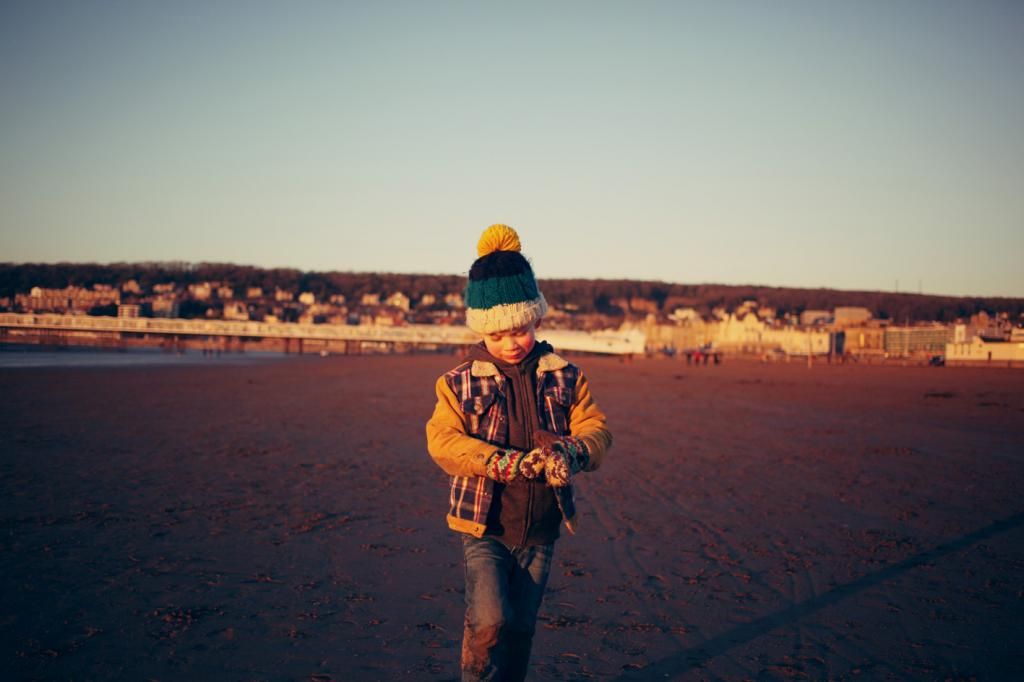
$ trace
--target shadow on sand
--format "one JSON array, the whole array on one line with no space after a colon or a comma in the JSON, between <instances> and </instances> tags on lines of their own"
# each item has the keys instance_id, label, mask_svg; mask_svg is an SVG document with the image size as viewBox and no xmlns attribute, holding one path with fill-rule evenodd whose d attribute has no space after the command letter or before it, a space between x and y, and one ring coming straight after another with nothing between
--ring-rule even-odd
<instances>
[{"instance_id":1,"label":"shadow on sand","mask_svg":"<svg viewBox=\"0 0 1024 682\"><path fill-rule=\"evenodd\" d=\"M953 540L912 556L904 560L812 598L759 618L705 641L699 646L676 655L656 661L641 669L624 673L615 680L628 680L670 678L682 674L723 654L733 647L753 640L776 628L786 626L847 598L898 576L912 569L935 561L970 546L1014 529L1024 524L1024 512L1020 512Z\"/></svg>"}]
</instances>

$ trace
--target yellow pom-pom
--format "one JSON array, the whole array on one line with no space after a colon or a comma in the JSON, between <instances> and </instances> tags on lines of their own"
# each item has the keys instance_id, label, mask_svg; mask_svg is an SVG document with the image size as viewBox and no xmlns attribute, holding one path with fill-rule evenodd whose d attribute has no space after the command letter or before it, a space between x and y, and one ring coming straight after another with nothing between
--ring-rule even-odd
<instances>
[{"instance_id":1,"label":"yellow pom-pom","mask_svg":"<svg viewBox=\"0 0 1024 682\"><path fill-rule=\"evenodd\" d=\"M521 245L519 237L515 230L509 226L502 224L494 224L487 228L481 236L477 246L478 257L482 257L497 251L521 251Z\"/></svg>"}]
</instances>

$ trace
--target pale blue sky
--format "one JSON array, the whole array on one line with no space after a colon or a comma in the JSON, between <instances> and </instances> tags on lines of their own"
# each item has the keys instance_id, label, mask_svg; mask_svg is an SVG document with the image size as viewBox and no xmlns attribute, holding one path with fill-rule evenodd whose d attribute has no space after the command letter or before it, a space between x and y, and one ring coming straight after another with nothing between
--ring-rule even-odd
<instances>
[{"instance_id":1,"label":"pale blue sky","mask_svg":"<svg viewBox=\"0 0 1024 682\"><path fill-rule=\"evenodd\" d=\"M1024 3L1008 1L608 2L11 2L0 5L0 261L217 261L318 270L465 273L481 229L496 221L514 225L540 277L629 278L884 290L966 295L1024 295Z\"/></svg>"}]
</instances>

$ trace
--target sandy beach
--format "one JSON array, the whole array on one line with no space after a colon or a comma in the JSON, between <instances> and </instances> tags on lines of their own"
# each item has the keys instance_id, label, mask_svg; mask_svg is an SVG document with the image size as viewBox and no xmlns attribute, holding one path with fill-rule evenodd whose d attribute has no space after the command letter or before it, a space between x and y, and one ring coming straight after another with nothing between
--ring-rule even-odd
<instances>
[{"instance_id":1,"label":"sandy beach","mask_svg":"<svg viewBox=\"0 0 1024 682\"><path fill-rule=\"evenodd\" d=\"M535 645L531 680L883 680L1012 680L1024 666L1024 374L1021 370L730 363L693 368L680 361L579 357L616 438L605 467L579 479L580 533L561 539ZM460 542L445 526L446 478L425 452L423 426L433 407L433 382L456 358L425 356L306 357L244 365L0 369L0 550L4 587L0 627L0 666L9 680L451 680L457 678L463 583Z\"/></svg>"}]
</instances>

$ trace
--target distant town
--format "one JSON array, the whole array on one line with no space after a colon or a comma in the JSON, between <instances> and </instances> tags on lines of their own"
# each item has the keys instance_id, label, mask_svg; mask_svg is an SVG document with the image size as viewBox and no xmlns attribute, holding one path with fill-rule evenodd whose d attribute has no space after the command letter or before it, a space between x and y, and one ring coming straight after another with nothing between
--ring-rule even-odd
<instances>
[{"instance_id":1,"label":"distant town","mask_svg":"<svg viewBox=\"0 0 1024 682\"><path fill-rule=\"evenodd\" d=\"M866 362L899 360L943 364L995 363L1011 366L1024 365L1024 300L941 297L911 294L711 285L686 285L624 280L540 280L551 309L544 321L545 329L570 347L585 334L617 332L639 339L644 352L705 362L726 355L747 355L770 361L826 355L830 360ZM367 273L317 273L217 264L17 265L0 263L0 313L131 319L203 320L272 325L295 325L306 330L322 325L380 329L431 326L461 327L464 319L463 277L451 275L410 275ZM0 339L9 342L26 341L25 318L0 320Z\"/></svg>"}]
</instances>

